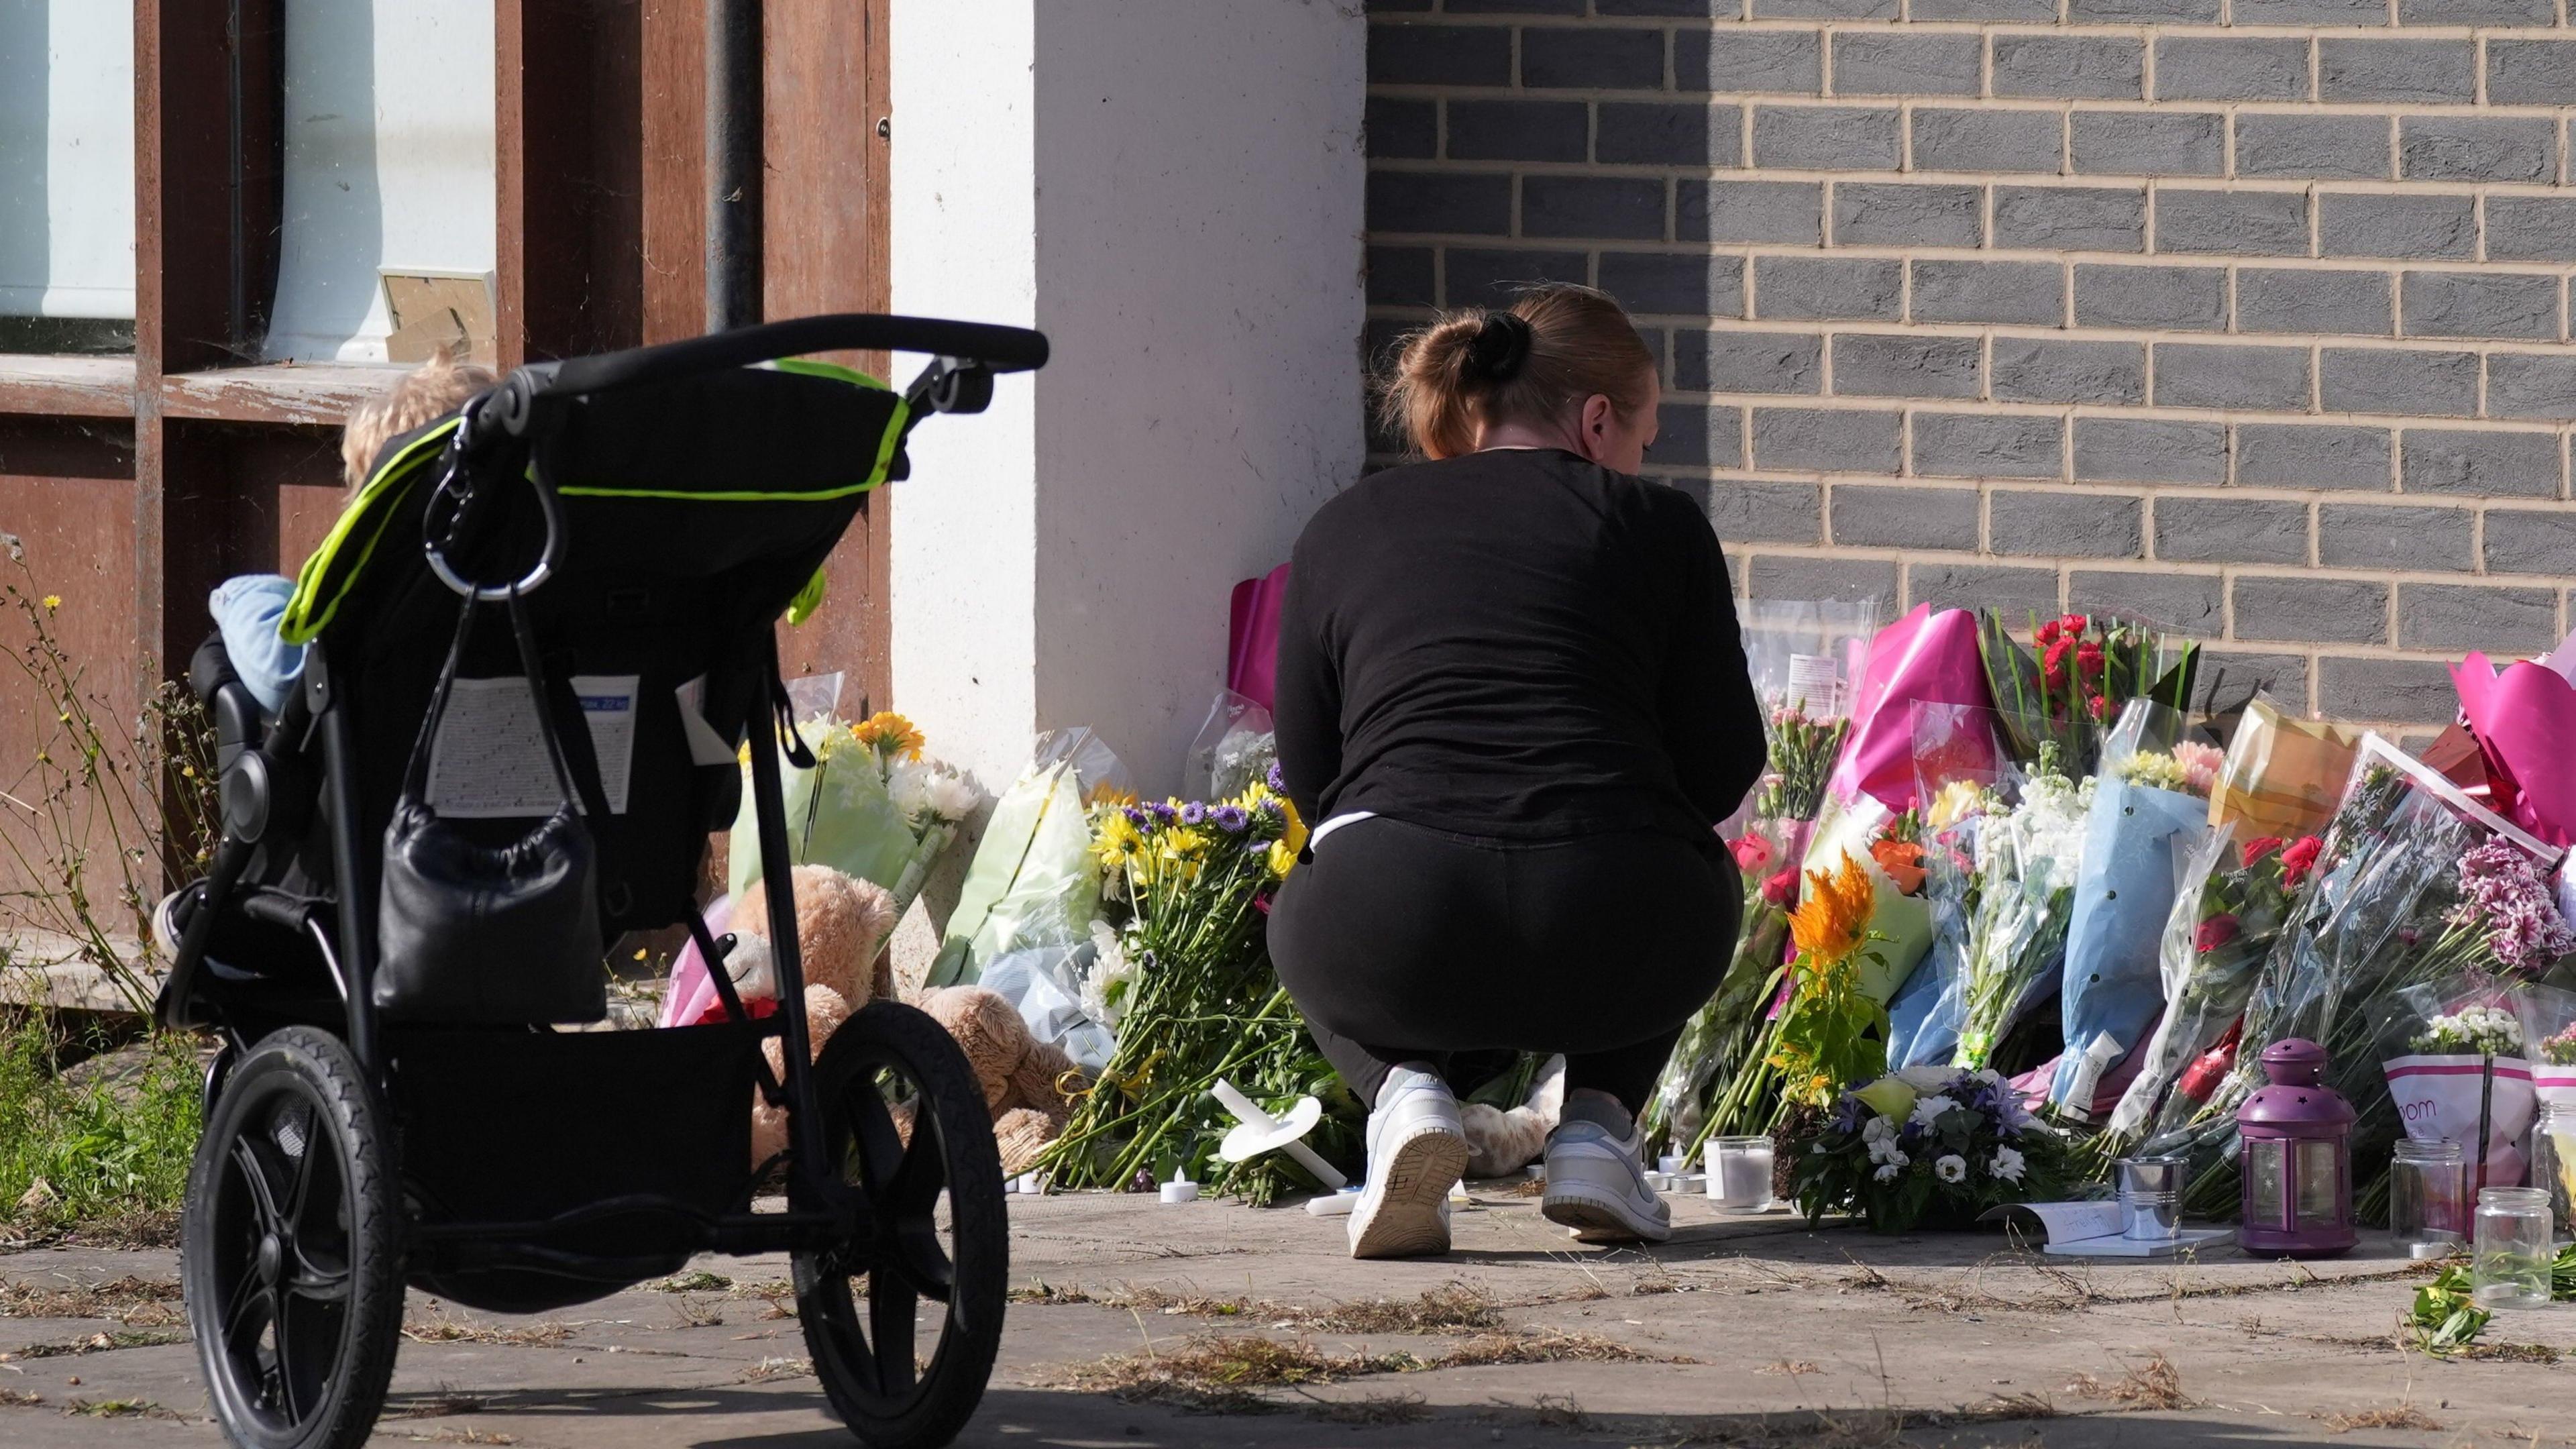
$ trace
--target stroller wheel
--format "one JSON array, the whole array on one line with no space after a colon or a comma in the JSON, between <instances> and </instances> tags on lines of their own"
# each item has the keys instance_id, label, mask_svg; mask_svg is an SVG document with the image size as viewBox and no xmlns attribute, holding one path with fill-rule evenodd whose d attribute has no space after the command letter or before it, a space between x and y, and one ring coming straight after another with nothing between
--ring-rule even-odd
<instances>
[{"instance_id":1,"label":"stroller wheel","mask_svg":"<svg viewBox=\"0 0 2576 1449\"><path fill-rule=\"evenodd\" d=\"M370 1437L387 1388L398 1344L403 1298L392 1168L381 1108L357 1061L340 1040L311 1027L290 1027L264 1039L231 1066L208 1117L192 1164L183 1227L183 1278L190 1323L216 1417L231 1442L247 1449L354 1449Z\"/></svg>"},{"instance_id":2,"label":"stroller wheel","mask_svg":"<svg viewBox=\"0 0 2576 1449\"><path fill-rule=\"evenodd\" d=\"M868 1203L857 1238L832 1251L795 1255L794 1278L807 1345L826 1395L856 1437L874 1449L923 1449L951 1442L977 1408L998 1349L1006 1298L1008 1235L998 1154L982 1089L957 1044L927 1014L882 1000L867 1006L831 1036L816 1065L815 1083L829 1171L862 1191Z\"/></svg>"}]
</instances>

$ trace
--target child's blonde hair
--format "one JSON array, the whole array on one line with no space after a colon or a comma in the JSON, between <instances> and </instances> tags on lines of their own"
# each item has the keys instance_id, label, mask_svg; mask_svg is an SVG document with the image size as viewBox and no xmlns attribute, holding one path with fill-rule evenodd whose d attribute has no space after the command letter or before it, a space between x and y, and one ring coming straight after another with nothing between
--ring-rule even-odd
<instances>
[{"instance_id":1,"label":"child's blonde hair","mask_svg":"<svg viewBox=\"0 0 2576 1449\"><path fill-rule=\"evenodd\" d=\"M388 442L456 409L476 394L495 385L495 376L480 366L458 364L448 350L441 347L430 360L402 377L392 388L354 408L345 421L341 450L346 485L353 490L362 485L373 470L378 455Z\"/></svg>"}]
</instances>

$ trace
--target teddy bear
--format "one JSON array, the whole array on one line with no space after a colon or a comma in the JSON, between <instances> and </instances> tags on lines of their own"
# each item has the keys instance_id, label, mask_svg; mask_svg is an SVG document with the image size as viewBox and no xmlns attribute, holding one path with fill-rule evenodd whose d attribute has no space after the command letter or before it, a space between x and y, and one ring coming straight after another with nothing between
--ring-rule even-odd
<instances>
[{"instance_id":1,"label":"teddy bear","mask_svg":"<svg viewBox=\"0 0 2576 1449\"><path fill-rule=\"evenodd\" d=\"M1027 1172L1041 1152L1061 1131L1085 1079L1068 1056L1055 1045L1035 1040L1022 1017L1006 998L981 986L954 986L927 990L917 1004L955 1038L978 1078L991 1115L1006 1177Z\"/></svg>"},{"instance_id":2,"label":"teddy bear","mask_svg":"<svg viewBox=\"0 0 2576 1449\"><path fill-rule=\"evenodd\" d=\"M880 886L821 865L797 865L792 875L810 1050L817 1058L833 1032L869 1001L891 993L882 979L884 948L896 921L891 895ZM775 1000L777 985L768 934L767 904L762 884L755 881L736 902L730 917L736 944L723 965L746 1000ZM786 1135L785 1112L754 1093L751 1158L755 1166L784 1150ZM783 1040L772 1036L762 1044L772 1073L784 1077Z\"/></svg>"}]
</instances>

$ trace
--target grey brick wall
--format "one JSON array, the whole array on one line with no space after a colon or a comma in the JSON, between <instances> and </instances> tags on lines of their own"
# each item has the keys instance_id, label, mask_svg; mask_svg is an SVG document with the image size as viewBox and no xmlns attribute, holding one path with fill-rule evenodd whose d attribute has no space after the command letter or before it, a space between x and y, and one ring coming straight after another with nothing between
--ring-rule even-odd
<instances>
[{"instance_id":1,"label":"grey brick wall","mask_svg":"<svg viewBox=\"0 0 2576 1449\"><path fill-rule=\"evenodd\" d=\"M1587 280L1623 298L1663 356L1667 403L1648 469L1705 499L1742 594L2119 610L2207 639L2217 697L2264 686L2291 705L2418 731L2449 712L2443 663L2470 648L2522 655L2550 647L2569 626L2576 549L2566 436L2576 420L2568 277L2576 268L2576 189L2570 186L2576 43L2562 0L1370 0L1369 351L1439 307L1493 302L1529 280Z\"/></svg>"}]
</instances>

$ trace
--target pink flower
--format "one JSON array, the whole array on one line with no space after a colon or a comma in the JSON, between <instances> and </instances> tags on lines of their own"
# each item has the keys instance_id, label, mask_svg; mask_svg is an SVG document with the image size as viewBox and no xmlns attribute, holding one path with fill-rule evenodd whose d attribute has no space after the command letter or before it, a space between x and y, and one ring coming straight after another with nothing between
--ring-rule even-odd
<instances>
[{"instance_id":1,"label":"pink flower","mask_svg":"<svg viewBox=\"0 0 2576 1449\"><path fill-rule=\"evenodd\" d=\"M1729 847L1740 870L1747 876L1766 875L1777 858L1777 850L1767 838L1757 833L1749 832L1729 843Z\"/></svg>"},{"instance_id":2,"label":"pink flower","mask_svg":"<svg viewBox=\"0 0 2576 1449\"><path fill-rule=\"evenodd\" d=\"M2196 794L2206 796L2213 793L2217 777L2224 764L2224 753L2216 747L2199 741L2183 741L2174 746L2173 755L2184 768L2186 787Z\"/></svg>"},{"instance_id":3,"label":"pink flower","mask_svg":"<svg viewBox=\"0 0 2576 1449\"><path fill-rule=\"evenodd\" d=\"M2295 886L2314 868L2322 848L2321 841L2316 836L2306 836L2285 848L2282 854L2284 885Z\"/></svg>"},{"instance_id":4,"label":"pink flower","mask_svg":"<svg viewBox=\"0 0 2576 1449\"><path fill-rule=\"evenodd\" d=\"M2237 938L2241 932L2239 918L2232 913L2223 913L2204 920L2199 926L2195 939L2196 950L2204 953L2213 951Z\"/></svg>"},{"instance_id":5,"label":"pink flower","mask_svg":"<svg viewBox=\"0 0 2576 1449\"><path fill-rule=\"evenodd\" d=\"M2243 865L2249 868L2271 854L2282 849L2284 842L2281 837L2267 837L2255 838L2245 843L2242 857Z\"/></svg>"},{"instance_id":6,"label":"pink flower","mask_svg":"<svg viewBox=\"0 0 2576 1449\"><path fill-rule=\"evenodd\" d=\"M1785 910L1793 907L1797 899L1800 882L1797 869L1793 867L1779 872L1768 879L1761 890L1765 901L1774 906Z\"/></svg>"}]
</instances>

